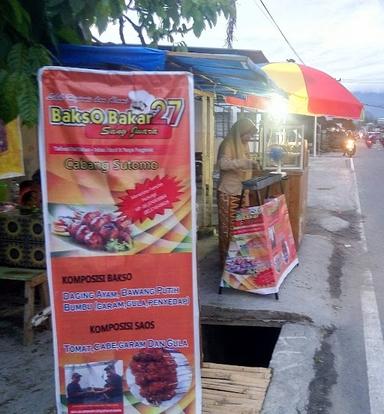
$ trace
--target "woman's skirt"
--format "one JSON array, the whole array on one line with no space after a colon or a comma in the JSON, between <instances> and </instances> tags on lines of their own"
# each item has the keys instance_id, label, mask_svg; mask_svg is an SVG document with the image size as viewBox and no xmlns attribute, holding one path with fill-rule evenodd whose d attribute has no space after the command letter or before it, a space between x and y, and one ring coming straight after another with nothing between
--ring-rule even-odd
<instances>
[{"instance_id":1,"label":"woman's skirt","mask_svg":"<svg viewBox=\"0 0 384 414\"><path fill-rule=\"evenodd\" d=\"M233 225L234 220L236 215L236 211L240 206L240 195L230 195L223 192L219 191L217 192L218 212L218 222L219 244L220 262L221 260L222 267L224 267L225 261L227 254L231 237ZM247 193L243 198L242 207L249 205L249 198Z\"/></svg>"}]
</instances>

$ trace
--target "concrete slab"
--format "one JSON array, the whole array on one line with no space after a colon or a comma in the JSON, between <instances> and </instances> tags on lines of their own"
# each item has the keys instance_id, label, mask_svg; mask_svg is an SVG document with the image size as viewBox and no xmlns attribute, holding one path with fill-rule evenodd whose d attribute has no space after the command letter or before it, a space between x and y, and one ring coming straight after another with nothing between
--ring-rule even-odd
<instances>
[{"instance_id":1,"label":"concrete slab","mask_svg":"<svg viewBox=\"0 0 384 414\"><path fill-rule=\"evenodd\" d=\"M315 327L288 323L283 326L270 363L270 368L272 368L273 376L263 406L262 414L294 414L306 412L306 406L308 402L308 388L302 384L309 385L314 375L313 362L313 356L321 345L321 332Z\"/></svg>"}]
</instances>

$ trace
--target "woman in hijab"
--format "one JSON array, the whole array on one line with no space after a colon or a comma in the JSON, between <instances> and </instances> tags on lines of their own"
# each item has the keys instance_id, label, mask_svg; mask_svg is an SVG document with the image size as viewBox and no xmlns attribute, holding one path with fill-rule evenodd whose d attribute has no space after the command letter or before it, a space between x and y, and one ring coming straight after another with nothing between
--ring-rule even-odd
<instances>
[{"instance_id":1,"label":"woman in hijab","mask_svg":"<svg viewBox=\"0 0 384 414\"><path fill-rule=\"evenodd\" d=\"M249 148L248 143L256 133L257 129L254 123L250 120L246 118L241 118L232 127L228 134L219 147L218 154L217 165L220 171L220 178L218 188L218 195L217 199L218 205L219 229L219 247L221 263L224 265L229 245L232 228L232 223L235 217L236 209L240 207L240 198L242 190L242 182L252 177L252 170L260 168L258 162L249 158ZM249 205L248 193L243 200L243 206Z\"/></svg>"}]
</instances>

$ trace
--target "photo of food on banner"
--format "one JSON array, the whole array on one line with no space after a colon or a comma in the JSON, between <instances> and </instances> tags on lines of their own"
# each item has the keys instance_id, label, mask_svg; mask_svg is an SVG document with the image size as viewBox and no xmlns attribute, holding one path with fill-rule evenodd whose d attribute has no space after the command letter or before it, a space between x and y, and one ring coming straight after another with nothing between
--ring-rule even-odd
<instances>
[{"instance_id":1,"label":"photo of food on banner","mask_svg":"<svg viewBox=\"0 0 384 414\"><path fill-rule=\"evenodd\" d=\"M59 217L52 222L51 232L55 235L63 238L75 247L84 248L97 251L114 252L121 252L128 251L133 248L133 243L131 234L132 228L132 222L123 215L112 211L106 211L103 206L89 206L80 208L76 206L50 206L54 215Z\"/></svg>"},{"instance_id":2,"label":"photo of food on banner","mask_svg":"<svg viewBox=\"0 0 384 414\"><path fill-rule=\"evenodd\" d=\"M176 350L164 348L151 348L141 350L134 355L127 370L126 376L128 388L133 398L129 398L133 405L140 403L151 406L158 407L164 410L173 406L179 402L190 389L192 382L192 371L187 359L182 353Z\"/></svg>"},{"instance_id":3,"label":"photo of food on banner","mask_svg":"<svg viewBox=\"0 0 384 414\"><path fill-rule=\"evenodd\" d=\"M182 194L181 183L173 178L165 177L161 179L157 176L152 180L147 179L141 184L137 184L134 189L125 190L125 193L115 205L97 204L91 205L49 204L48 208L50 215L50 225L52 241L52 249L59 254L86 255L90 254L101 255L106 253L123 254L134 254L146 251L150 248L155 252L156 248L162 252L180 250L182 245L184 250L191 250L191 237L187 228L178 225L180 221L187 219L190 214L190 208L183 202L185 197L179 198ZM151 201L161 198L161 202L149 212L148 209L143 210L146 204L142 199L146 196L150 197Z\"/></svg>"}]
</instances>

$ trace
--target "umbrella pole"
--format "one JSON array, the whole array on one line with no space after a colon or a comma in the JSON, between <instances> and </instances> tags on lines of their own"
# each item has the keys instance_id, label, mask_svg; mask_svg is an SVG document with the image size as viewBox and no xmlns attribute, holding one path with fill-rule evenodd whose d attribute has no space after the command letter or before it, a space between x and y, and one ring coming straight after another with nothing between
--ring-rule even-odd
<instances>
[{"instance_id":1,"label":"umbrella pole","mask_svg":"<svg viewBox=\"0 0 384 414\"><path fill-rule=\"evenodd\" d=\"M314 124L313 147L313 156L316 157L317 155L317 117L315 114L314 119Z\"/></svg>"}]
</instances>

